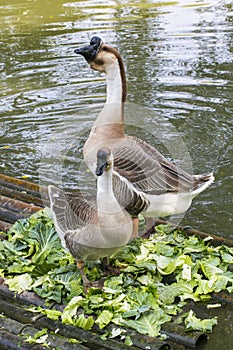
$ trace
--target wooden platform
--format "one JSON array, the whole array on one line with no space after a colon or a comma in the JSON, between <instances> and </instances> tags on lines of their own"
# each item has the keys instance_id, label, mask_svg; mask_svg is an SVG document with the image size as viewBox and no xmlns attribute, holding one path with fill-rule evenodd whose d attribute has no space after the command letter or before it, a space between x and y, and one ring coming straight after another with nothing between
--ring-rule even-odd
<instances>
[{"instance_id":1,"label":"wooden platform","mask_svg":"<svg viewBox=\"0 0 233 350\"><path fill-rule=\"evenodd\" d=\"M41 314L38 315L26 310L29 305L33 305L47 307L42 299L32 292L25 292L19 295L10 291L4 283L4 279L0 279L0 313L5 316L0 318L0 349L32 349L37 350L46 349L41 344L30 344L24 341L23 335L27 334L33 337L40 329L47 328L48 332L47 342L51 344L51 349L72 350L72 349L83 350L93 349L94 350L103 350L107 349L118 350L134 349L166 350L173 349L181 350L193 348L201 341L205 341L206 337L202 332L187 333L181 326L170 328L167 326L163 328L163 333L169 335L169 340L163 341L138 334L129 329L128 332L133 342L132 347L126 346L122 340L109 339L105 341L100 338L101 331L96 325L92 331L85 331L76 327L65 325L58 321L52 320ZM27 217L36 212L44 207L41 197L39 185L23 180L13 178L0 173L0 231L7 231L16 220ZM233 241L212 235L214 245L224 244L233 247ZM233 304L233 298L223 293L216 293L213 297L226 303ZM188 235L195 234L203 238L210 235L190 228L185 230ZM53 308L61 309L63 305L52 305ZM75 339L80 342L72 343L70 339ZM164 221L158 220L156 224L165 223Z\"/></svg>"},{"instance_id":2,"label":"wooden platform","mask_svg":"<svg viewBox=\"0 0 233 350\"><path fill-rule=\"evenodd\" d=\"M39 186L35 184L23 180L10 177L0 173L0 230L7 231L16 220L27 217L36 212L44 207L41 199Z\"/></svg>"}]
</instances>

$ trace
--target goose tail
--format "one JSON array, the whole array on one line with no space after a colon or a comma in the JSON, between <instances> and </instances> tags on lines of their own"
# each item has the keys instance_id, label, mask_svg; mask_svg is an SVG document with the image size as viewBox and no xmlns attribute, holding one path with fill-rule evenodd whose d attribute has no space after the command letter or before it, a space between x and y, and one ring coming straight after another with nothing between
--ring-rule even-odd
<instances>
[{"instance_id":1,"label":"goose tail","mask_svg":"<svg viewBox=\"0 0 233 350\"><path fill-rule=\"evenodd\" d=\"M207 174L195 175L193 176L194 180L194 189L192 192L192 198L193 198L203 191L213 183L215 179L212 171L211 173Z\"/></svg>"},{"instance_id":2,"label":"goose tail","mask_svg":"<svg viewBox=\"0 0 233 350\"><path fill-rule=\"evenodd\" d=\"M66 209L66 200L64 192L60 189L52 185L48 185L48 191L50 203L50 209L52 213L55 228L60 239L63 247L66 248L65 238L66 230L66 226L64 214Z\"/></svg>"}]
</instances>

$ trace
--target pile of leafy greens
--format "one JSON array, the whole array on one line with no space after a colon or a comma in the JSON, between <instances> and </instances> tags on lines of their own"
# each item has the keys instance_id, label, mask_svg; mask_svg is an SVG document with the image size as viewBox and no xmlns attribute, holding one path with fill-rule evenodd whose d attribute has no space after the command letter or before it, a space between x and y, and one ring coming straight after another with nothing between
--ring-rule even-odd
<instances>
[{"instance_id":1,"label":"pile of leafy greens","mask_svg":"<svg viewBox=\"0 0 233 350\"><path fill-rule=\"evenodd\" d=\"M190 299L194 301L201 301L210 299L211 292L226 290L231 293L233 289L233 273L228 270L228 266L233 263L233 249L225 246L212 247L209 239L201 239L195 236L188 237L182 232L178 230L169 230L169 226L161 225L156 227L156 233L146 240L139 238L134 240L109 261L121 270L120 276L106 276L103 290L92 288L85 295L81 277L72 256L62 248L61 244L48 211L45 209L25 219L16 222L6 235L6 239L0 242L0 273L11 290L20 293L26 290L34 291L48 303L54 301L65 305L64 311L43 308L37 308L38 312L46 313L48 317L55 319L61 319L63 323L75 325L87 329L91 329L95 322L101 329L111 323L120 327L125 326L130 327L140 333L155 337L160 335L162 325L182 313L182 308ZM206 332L211 331L213 325L217 323L216 318L200 320L192 310L183 314L183 322L187 330L200 330ZM101 278L101 268L97 261L86 269L86 274L91 281Z\"/></svg>"}]
</instances>

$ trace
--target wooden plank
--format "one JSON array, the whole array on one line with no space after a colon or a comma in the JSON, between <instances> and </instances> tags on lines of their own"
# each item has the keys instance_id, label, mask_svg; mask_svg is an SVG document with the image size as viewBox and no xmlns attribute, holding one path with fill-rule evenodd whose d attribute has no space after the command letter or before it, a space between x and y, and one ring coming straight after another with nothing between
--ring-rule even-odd
<instances>
[{"instance_id":1,"label":"wooden plank","mask_svg":"<svg viewBox=\"0 0 233 350\"><path fill-rule=\"evenodd\" d=\"M14 222L20 219L25 218L36 212L44 207L43 203L41 199L40 189L39 185L26 181L20 179L16 179L12 177L2 174L0 174L0 231L6 232L11 226Z\"/></svg>"},{"instance_id":2,"label":"wooden plank","mask_svg":"<svg viewBox=\"0 0 233 350\"><path fill-rule=\"evenodd\" d=\"M37 343L36 349L34 344L34 346L33 346L29 344L25 343L22 342L22 338L4 329L0 329L0 349L3 350L10 350L8 349L17 350L15 349L26 350L33 349L40 350L44 350L44 347L43 347L38 344Z\"/></svg>"},{"instance_id":3,"label":"wooden plank","mask_svg":"<svg viewBox=\"0 0 233 350\"><path fill-rule=\"evenodd\" d=\"M13 211L3 207L0 207L0 221L4 221L9 223L12 224L16 222L17 220L25 218L31 215L28 213L19 212Z\"/></svg>"},{"instance_id":4,"label":"wooden plank","mask_svg":"<svg viewBox=\"0 0 233 350\"><path fill-rule=\"evenodd\" d=\"M21 189L19 190L4 186L0 186L0 194L6 197L12 198L15 199L20 200L26 203L33 203L34 205L43 206L43 203L39 193L35 192L37 193L31 194L31 193Z\"/></svg>"},{"instance_id":5,"label":"wooden plank","mask_svg":"<svg viewBox=\"0 0 233 350\"><path fill-rule=\"evenodd\" d=\"M2 317L4 318L0 318L0 348L2 344L8 345L7 350L12 349L22 349L22 346L28 349L37 350L42 349L40 350L46 349L42 346L39 346L32 343L32 344L25 342L28 336L33 338L39 330L31 325L24 324L7 317ZM60 337L58 332L58 334L47 332L47 337L45 341L50 346L48 347L52 349L73 350L90 350L86 346L76 343L72 344L65 338ZM20 348L18 347L20 343Z\"/></svg>"},{"instance_id":6,"label":"wooden plank","mask_svg":"<svg viewBox=\"0 0 233 350\"><path fill-rule=\"evenodd\" d=\"M172 230L178 229L182 231L189 236L191 236L196 235L202 239L204 239L210 237L211 237L210 242L213 246L225 245L229 247L233 247L233 240L228 239L224 237L218 236L200 231L192 228L190 227L174 226L170 225ZM162 220L158 219L157 221L156 219L154 223L155 227L149 232L151 233L155 232L156 228L156 226L161 225L159 224L169 225L169 222Z\"/></svg>"},{"instance_id":7,"label":"wooden plank","mask_svg":"<svg viewBox=\"0 0 233 350\"><path fill-rule=\"evenodd\" d=\"M31 291L25 291L20 294L18 294L9 290L8 286L4 282L3 277L0 281L0 299L5 300L9 302L13 299L16 303L16 305L22 305L23 308L27 307L27 305L32 305L41 306L44 308L48 308L48 305L46 305L45 300L40 297L35 293ZM145 349L145 344L148 345L151 350L155 350L170 349L169 342L165 341L152 337L148 337L148 336L136 333L133 329L125 329L130 336L133 343L134 347L141 349ZM58 304L54 304L53 307L54 308L61 311L64 310L65 305ZM94 330L96 333L101 334L101 331L96 325ZM107 327L105 331L110 331L117 326L113 325L111 328ZM118 350L118 346L114 349ZM73 327L74 330L77 327ZM1 311L1 306L0 309Z\"/></svg>"},{"instance_id":8,"label":"wooden plank","mask_svg":"<svg viewBox=\"0 0 233 350\"><path fill-rule=\"evenodd\" d=\"M26 310L18 304L6 301L7 300L0 299L0 309L3 314L7 317L22 323L33 325L34 327L39 329L43 328L47 328L49 332L54 332L59 328L59 335L70 338L83 341L88 348L92 349L98 347L99 349L120 350L127 350L129 349L128 345L118 341L112 339L108 339L107 341L101 339L99 335L91 331L86 331L80 328L74 326L62 324L62 321L56 321L49 319L45 316L40 314L35 315L33 312ZM137 347L131 346L129 350L137 350Z\"/></svg>"},{"instance_id":9,"label":"wooden plank","mask_svg":"<svg viewBox=\"0 0 233 350\"><path fill-rule=\"evenodd\" d=\"M40 191L40 186L37 184L31 182L16 178L11 177L4 174L0 174L0 183L6 186L11 186L23 189L25 190L26 189L35 192L39 193Z\"/></svg>"},{"instance_id":10,"label":"wooden plank","mask_svg":"<svg viewBox=\"0 0 233 350\"><path fill-rule=\"evenodd\" d=\"M32 203L43 206L42 196L43 194L43 199L46 199L48 195L47 186L40 186L31 182L11 177L4 174L0 174L0 192L1 194L1 189L3 189L3 193L2 194L8 197L19 199L22 199L24 196L26 202ZM19 194L22 194L22 198L18 198ZM7 194L7 190L8 191L12 192L12 194ZM36 199L32 200L34 199L32 198L38 198ZM18 196L16 197L13 196Z\"/></svg>"},{"instance_id":11,"label":"wooden plank","mask_svg":"<svg viewBox=\"0 0 233 350\"><path fill-rule=\"evenodd\" d=\"M1 207L14 211L21 213L25 213L32 214L42 209L42 207L41 206L37 206L31 203L31 204L26 203L22 201L10 198L0 195L0 207Z\"/></svg>"},{"instance_id":12,"label":"wooden plank","mask_svg":"<svg viewBox=\"0 0 233 350\"><path fill-rule=\"evenodd\" d=\"M11 227L13 225L8 222L2 221L0 219L0 231L7 232Z\"/></svg>"}]
</instances>

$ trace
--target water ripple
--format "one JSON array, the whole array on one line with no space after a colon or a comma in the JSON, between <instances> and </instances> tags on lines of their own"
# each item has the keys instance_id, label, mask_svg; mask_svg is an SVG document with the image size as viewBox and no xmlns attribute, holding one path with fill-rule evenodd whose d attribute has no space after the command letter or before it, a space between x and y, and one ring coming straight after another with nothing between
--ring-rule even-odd
<instances>
[{"instance_id":1,"label":"water ripple","mask_svg":"<svg viewBox=\"0 0 233 350\"><path fill-rule=\"evenodd\" d=\"M0 171L15 176L30 175L34 181L39 181L38 169L44 145L54 147L58 139L57 151L63 154L66 166L60 170L67 188L77 188L76 177L81 175L77 167L82 158L82 146L87 136L84 132L73 144L68 137L75 138L75 132L88 129L95 119L105 99L106 84L103 76L91 70L83 59L74 54L73 49L87 43L93 35L99 35L107 42L116 45L124 58L126 64L128 81L128 98L130 102L149 107L151 112L142 120L145 130L149 131L158 119L163 120L165 131L169 124L174 127L174 131L164 132L162 139L175 144L176 137L182 137L190 154L194 171L199 172L215 170L216 182L212 187L198 197L187 216L188 225L198 226L228 235L229 227L224 230L224 224L229 219L232 194L232 102L233 86L231 77L233 68L232 51L232 6L226 2L189 0L185 1L115 1L93 0L79 1L59 0L55 2L46 2L46 9L42 1L21 0L11 4L6 0L0 3L1 57L0 67L1 89L0 112L1 159ZM161 147L158 141L160 135L143 135L155 146ZM214 211L222 216L215 222L211 219ZM132 127L126 130L131 134L139 134L139 130ZM57 170L55 160L53 160L53 173ZM93 184L87 181L83 186L87 188ZM49 174L52 165L46 165Z\"/></svg>"}]
</instances>

